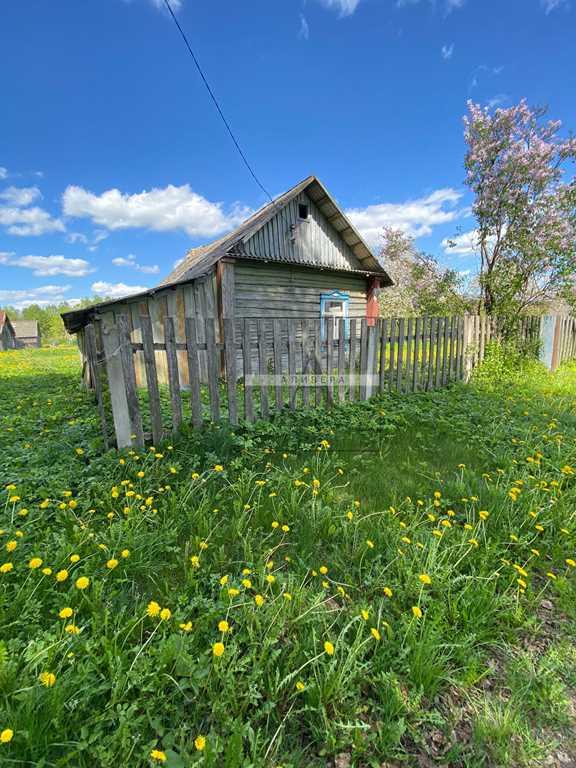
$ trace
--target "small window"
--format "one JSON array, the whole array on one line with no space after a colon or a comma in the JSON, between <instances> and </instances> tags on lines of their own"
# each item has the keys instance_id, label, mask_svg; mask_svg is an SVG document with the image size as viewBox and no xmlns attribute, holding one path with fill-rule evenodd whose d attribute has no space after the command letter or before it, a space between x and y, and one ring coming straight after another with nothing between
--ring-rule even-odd
<instances>
[{"instance_id":1,"label":"small window","mask_svg":"<svg viewBox=\"0 0 576 768\"><path fill-rule=\"evenodd\" d=\"M303 204L301 203L299 204L298 205L298 215L301 220L307 220L309 215L309 208L307 204Z\"/></svg>"},{"instance_id":2,"label":"small window","mask_svg":"<svg viewBox=\"0 0 576 768\"><path fill-rule=\"evenodd\" d=\"M320 294L320 316L322 320L321 327L321 336L324 341L327 335L327 325L331 322L333 329L333 337L336 341L339 336L339 324L340 318L344 318L344 324L345 338L349 338L349 294L338 291L331 291L333 292Z\"/></svg>"}]
</instances>

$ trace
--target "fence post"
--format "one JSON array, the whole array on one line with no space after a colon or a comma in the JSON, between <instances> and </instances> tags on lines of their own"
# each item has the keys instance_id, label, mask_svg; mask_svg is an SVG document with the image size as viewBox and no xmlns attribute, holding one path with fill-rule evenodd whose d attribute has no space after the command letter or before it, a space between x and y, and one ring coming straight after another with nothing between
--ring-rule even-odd
<instances>
[{"instance_id":1,"label":"fence post","mask_svg":"<svg viewBox=\"0 0 576 768\"><path fill-rule=\"evenodd\" d=\"M540 332L540 346L539 359L549 370L553 370L554 358L554 347L556 331L556 318L552 316L547 315L541 317Z\"/></svg>"},{"instance_id":2,"label":"fence post","mask_svg":"<svg viewBox=\"0 0 576 768\"><path fill-rule=\"evenodd\" d=\"M472 353L472 344L474 325L474 316L469 315L465 315L464 319L463 342L463 348L462 352L464 363L464 381L469 382L473 366Z\"/></svg>"},{"instance_id":3,"label":"fence post","mask_svg":"<svg viewBox=\"0 0 576 768\"><path fill-rule=\"evenodd\" d=\"M102 336L111 405L118 450L132 445L132 429L129 414L126 390L123 373L120 352L120 344L118 330L114 322L114 314L110 312L102 315Z\"/></svg>"},{"instance_id":4,"label":"fence post","mask_svg":"<svg viewBox=\"0 0 576 768\"><path fill-rule=\"evenodd\" d=\"M89 369L89 373L94 389L99 414L105 449L109 450L108 427L106 413L103 398L102 384L100 377L99 362L97 358L97 349L95 329L92 323L86 326L84 333L86 357Z\"/></svg>"}]
</instances>

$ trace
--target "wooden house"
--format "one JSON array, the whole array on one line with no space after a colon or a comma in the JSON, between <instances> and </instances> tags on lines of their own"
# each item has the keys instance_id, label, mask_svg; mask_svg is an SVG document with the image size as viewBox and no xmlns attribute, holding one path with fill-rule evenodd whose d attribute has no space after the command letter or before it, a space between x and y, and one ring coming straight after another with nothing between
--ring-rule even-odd
<instances>
[{"instance_id":1,"label":"wooden house","mask_svg":"<svg viewBox=\"0 0 576 768\"><path fill-rule=\"evenodd\" d=\"M18 320L12 322L16 336L16 346L20 348L29 347L41 347L41 335L38 321L34 320Z\"/></svg>"},{"instance_id":2,"label":"wooden house","mask_svg":"<svg viewBox=\"0 0 576 768\"><path fill-rule=\"evenodd\" d=\"M16 348L16 336L13 324L5 311L0 310L0 351L10 350Z\"/></svg>"},{"instance_id":3,"label":"wooden house","mask_svg":"<svg viewBox=\"0 0 576 768\"><path fill-rule=\"evenodd\" d=\"M140 316L151 317L155 342L162 343L164 339L163 318L171 315L175 321L177 342L184 341L184 318L188 316L201 321L212 317L222 325L226 318L241 322L244 318L297 318L311 320L333 317L366 318L371 325L378 314L377 291L393 283L386 271L321 182L315 176L310 176L251 216L237 229L214 242L191 249L170 274L155 288L128 297L65 313L63 318L67 331L78 335L81 351L84 345L83 328L94 319L101 319L100 327L106 332L120 314L128 315L134 342L141 342ZM166 356L158 356L158 373L160 382L166 381ZM187 385L185 352L181 352L182 385ZM143 377L143 361L137 358L136 363L137 382ZM202 331L202 321L197 326Z\"/></svg>"}]
</instances>

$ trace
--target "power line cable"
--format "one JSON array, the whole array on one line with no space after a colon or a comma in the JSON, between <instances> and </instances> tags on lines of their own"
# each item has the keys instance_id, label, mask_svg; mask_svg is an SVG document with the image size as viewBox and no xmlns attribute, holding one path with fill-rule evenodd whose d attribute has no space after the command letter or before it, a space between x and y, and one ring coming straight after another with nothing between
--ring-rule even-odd
<instances>
[{"instance_id":1,"label":"power line cable","mask_svg":"<svg viewBox=\"0 0 576 768\"><path fill-rule=\"evenodd\" d=\"M188 40L188 39L177 18L170 4L169 0L163 0L192 58L198 72L230 136L245 165L255 182L270 200L273 204L273 198L269 192L259 179L249 162L233 132L213 91Z\"/></svg>"}]
</instances>

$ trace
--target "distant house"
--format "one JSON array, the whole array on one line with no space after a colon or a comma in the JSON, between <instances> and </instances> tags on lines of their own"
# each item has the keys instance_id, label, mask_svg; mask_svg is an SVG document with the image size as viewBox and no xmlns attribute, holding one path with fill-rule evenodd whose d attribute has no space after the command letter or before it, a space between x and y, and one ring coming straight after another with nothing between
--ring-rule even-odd
<instances>
[{"instance_id":1,"label":"distant house","mask_svg":"<svg viewBox=\"0 0 576 768\"><path fill-rule=\"evenodd\" d=\"M12 323L6 312L0 310L0 351L2 351L16 348L16 336L13 324Z\"/></svg>"},{"instance_id":2,"label":"distant house","mask_svg":"<svg viewBox=\"0 0 576 768\"><path fill-rule=\"evenodd\" d=\"M113 324L118 314L128 315L135 337L139 339L141 315L149 315L152 321L155 342L163 341L163 320L168 315L174 317L178 341L183 340L185 316L195 317L198 322L212 317L222 324L225 318L240 322L247 318L297 318L311 320L326 318L343 318L348 333L348 318L364 318L372 325L378 315L378 289L392 284L391 278L337 203L318 179L310 176L254 214L235 230L214 242L190 250L158 287L137 294L62 314L67 332L79 334L79 347L83 348L83 328L94 319L103 319L106 325Z\"/></svg>"},{"instance_id":3,"label":"distant house","mask_svg":"<svg viewBox=\"0 0 576 768\"><path fill-rule=\"evenodd\" d=\"M19 320L12 323L16 336L16 346L21 348L24 347L40 347L41 345L40 328L37 320Z\"/></svg>"}]
</instances>

